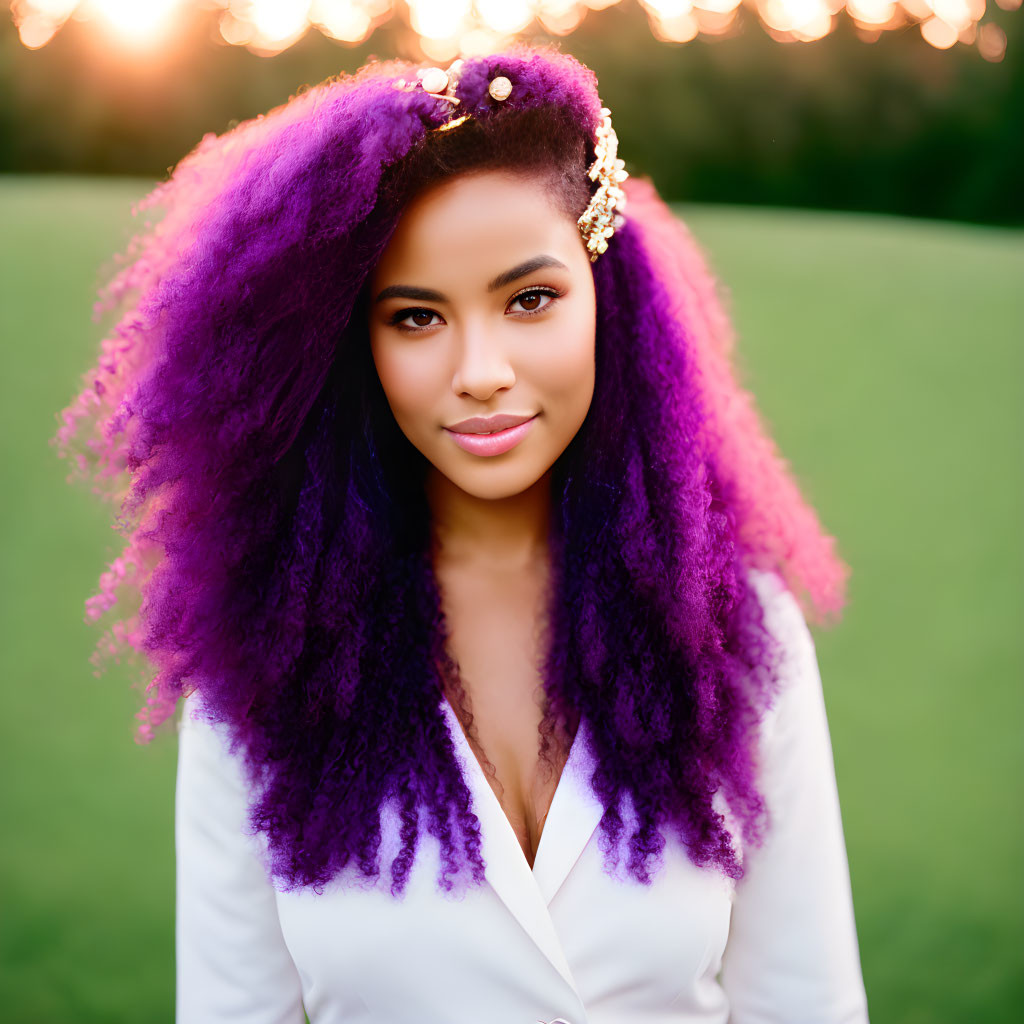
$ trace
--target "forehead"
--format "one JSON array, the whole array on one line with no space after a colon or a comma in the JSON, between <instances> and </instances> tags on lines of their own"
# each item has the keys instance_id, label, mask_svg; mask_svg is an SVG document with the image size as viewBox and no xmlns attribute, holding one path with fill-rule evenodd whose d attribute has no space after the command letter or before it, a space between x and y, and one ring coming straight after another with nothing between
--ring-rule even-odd
<instances>
[{"instance_id":1,"label":"forehead","mask_svg":"<svg viewBox=\"0 0 1024 1024\"><path fill-rule=\"evenodd\" d=\"M586 252L574 219L558 206L550 185L543 177L514 175L504 171L483 171L459 175L421 193L407 207L373 274L374 289L396 283L441 285L453 281L464 287L492 280L497 273L544 252L573 267Z\"/></svg>"}]
</instances>

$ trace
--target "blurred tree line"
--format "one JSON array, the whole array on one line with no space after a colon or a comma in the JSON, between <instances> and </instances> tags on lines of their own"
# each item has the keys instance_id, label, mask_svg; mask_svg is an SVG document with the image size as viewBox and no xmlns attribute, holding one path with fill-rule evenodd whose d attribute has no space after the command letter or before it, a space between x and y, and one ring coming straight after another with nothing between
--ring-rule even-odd
<instances>
[{"instance_id":1,"label":"blurred tree line","mask_svg":"<svg viewBox=\"0 0 1024 1024\"><path fill-rule=\"evenodd\" d=\"M623 155L631 172L651 175L666 199L859 210L1012 225L1024 224L1021 175L1024 153L1024 16L994 8L985 18L1001 25L1007 36L1006 59L990 64L971 46L938 51L922 40L916 26L884 34L873 44L862 41L844 14L835 32L812 44L775 42L743 11L743 29L731 37L668 45L653 39L641 8L628 3L589 14L581 27L559 43L598 72L603 101L611 108ZM41 50L24 49L9 18L0 21L0 173L60 172L140 175L158 180L209 131L219 132L285 101L302 86L357 67L371 56L404 55L401 32L387 25L358 47L343 46L313 31L277 57L265 58L219 43L209 14L182 17L165 43L148 53L111 40L91 24L69 23Z\"/></svg>"}]
</instances>

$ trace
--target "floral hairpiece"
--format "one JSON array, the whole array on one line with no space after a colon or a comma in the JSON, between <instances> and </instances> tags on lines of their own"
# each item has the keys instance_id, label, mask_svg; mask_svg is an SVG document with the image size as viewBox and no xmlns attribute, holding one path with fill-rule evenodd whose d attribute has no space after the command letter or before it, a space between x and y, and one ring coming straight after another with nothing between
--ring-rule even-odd
<instances>
[{"instance_id":1,"label":"floral hairpiece","mask_svg":"<svg viewBox=\"0 0 1024 1024\"><path fill-rule=\"evenodd\" d=\"M625 222L620 212L625 208L626 197L621 185L628 177L623 160L617 157L617 136L612 126L609 108L601 107L601 121L596 130L595 159L588 172L589 179L599 181L599 186L577 223L593 262L607 249L609 237Z\"/></svg>"},{"instance_id":2,"label":"floral hairpiece","mask_svg":"<svg viewBox=\"0 0 1024 1024\"><path fill-rule=\"evenodd\" d=\"M589 178L599 183L584 213L578 218L577 224L593 263L608 248L608 240L624 222L621 212L625 208L626 197L621 185L628 177L623 160L617 157L618 139L612 126L609 108L600 107L601 120L595 131L595 159L588 171ZM458 59L446 70L434 66L416 71L417 80L412 82L400 79L394 83L397 88L408 90L420 87L426 92L451 104L452 113L461 103L455 93L464 60ZM497 76L490 81L487 92L493 100L502 103L511 95L514 86L506 76ZM467 114L447 120L435 129L441 131L451 129L467 120Z\"/></svg>"}]
</instances>

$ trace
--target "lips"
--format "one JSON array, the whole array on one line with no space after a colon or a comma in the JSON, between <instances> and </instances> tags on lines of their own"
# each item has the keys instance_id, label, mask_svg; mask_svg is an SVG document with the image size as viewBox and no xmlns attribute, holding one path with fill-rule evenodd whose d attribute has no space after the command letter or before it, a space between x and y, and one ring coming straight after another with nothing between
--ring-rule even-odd
<instances>
[{"instance_id":1,"label":"lips","mask_svg":"<svg viewBox=\"0 0 1024 1024\"><path fill-rule=\"evenodd\" d=\"M469 453L482 456L493 456L503 454L519 444L531 430L537 415L532 416L502 415L486 418L475 417L461 422L446 430L458 446ZM486 432L483 428L490 428L490 432Z\"/></svg>"},{"instance_id":2,"label":"lips","mask_svg":"<svg viewBox=\"0 0 1024 1024\"><path fill-rule=\"evenodd\" d=\"M490 417L472 417L451 425L447 430L467 434L488 434L516 426L533 418L534 414L519 415L515 414L498 414Z\"/></svg>"}]
</instances>

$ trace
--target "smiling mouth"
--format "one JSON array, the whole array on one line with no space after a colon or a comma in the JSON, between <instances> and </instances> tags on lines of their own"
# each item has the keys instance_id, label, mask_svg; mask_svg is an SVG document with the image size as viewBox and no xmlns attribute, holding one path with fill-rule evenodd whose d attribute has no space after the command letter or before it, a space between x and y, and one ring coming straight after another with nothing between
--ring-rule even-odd
<instances>
[{"instance_id":1,"label":"smiling mouth","mask_svg":"<svg viewBox=\"0 0 1024 1024\"><path fill-rule=\"evenodd\" d=\"M517 426L533 418L538 413L530 414L504 413L486 417L476 416L457 422L445 428L458 433L475 434L496 433L509 428Z\"/></svg>"},{"instance_id":2,"label":"smiling mouth","mask_svg":"<svg viewBox=\"0 0 1024 1024\"><path fill-rule=\"evenodd\" d=\"M502 429L485 433L475 432L460 432L444 428L456 444L465 451L478 456L496 456L511 450L523 440L531 430L538 414L518 424Z\"/></svg>"}]
</instances>

